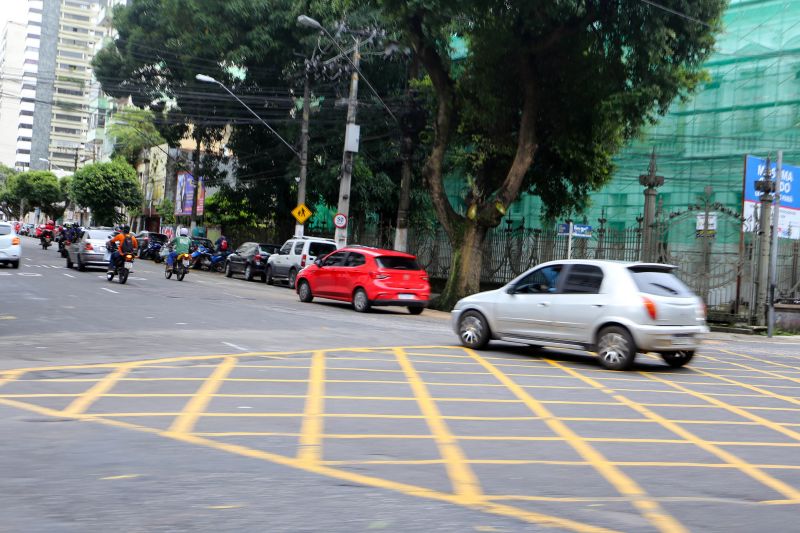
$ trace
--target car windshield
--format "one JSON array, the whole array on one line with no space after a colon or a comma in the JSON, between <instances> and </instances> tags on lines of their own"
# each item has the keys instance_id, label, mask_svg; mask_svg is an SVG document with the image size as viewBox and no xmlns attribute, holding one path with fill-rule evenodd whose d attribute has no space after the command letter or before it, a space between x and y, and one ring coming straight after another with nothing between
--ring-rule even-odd
<instances>
[{"instance_id":1,"label":"car windshield","mask_svg":"<svg viewBox=\"0 0 800 533\"><path fill-rule=\"evenodd\" d=\"M113 232L106 231L100 230L94 230L87 233L86 238L93 240L110 240L113 236Z\"/></svg>"},{"instance_id":2,"label":"car windshield","mask_svg":"<svg viewBox=\"0 0 800 533\"><path fill-rule=\"evenodd\" d=\"M673 274L670 272L660 269L634 268L630 270L633 278L639 290L643 293L664 296L692 296L693 294L690 289Z\"/></svg>"},{"instance_id":3,"label":"car windshield","mask_svg":"<svg viewBox=\"0 0 800 533\"><path fill-rule=\"evenodd\" d=\"M0 235L7 235L11 234L12 230L11 226L5 225L0 225Z\"/></svg>"},{"instance_id":4,"label":"car windshield","mask_svg":"<svg viewBox=\"0 0 800 533\"><path fill-rule=\"evenodd\" d=\"M316 257L322 257L336 250L336 246L331 243L327 243L311 242L309 248L309 255Z\"/></svg>"},{"instance_id":5,"label":"car windshield","mask_svg":"<svg viewBox=\"0 0 800 533\"><path fill-rule=\"evenodd\" d=\"M279 250L279 246L270 244L259 244L260 253L265 254L274 254L278 252Z\"/></svg>"},{"instance_id":6,"label":"car windshield","mask_svg":"<svg viewBox=\"0 0 800 533\"><path fill-rule=\"evenodd\" d=\"M380 256L375 259L379 267L382 268L397 270L420 270L420 267L414 258L399 256Z\"/></svg>"}]
</instances>

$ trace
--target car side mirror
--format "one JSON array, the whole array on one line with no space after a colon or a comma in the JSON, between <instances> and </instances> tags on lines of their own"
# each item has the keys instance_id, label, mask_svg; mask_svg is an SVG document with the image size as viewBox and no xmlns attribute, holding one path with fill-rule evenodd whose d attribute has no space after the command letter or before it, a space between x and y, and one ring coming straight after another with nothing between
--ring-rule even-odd
<instances>
[{"instance_id":1,"label":"car side mirror","mask_svg":"<svg viewBox=\"0 0 800 533\"><path fill-rule=\"evenodd\" d=\"M323 266L322 260L320 259L318 259L314 261L314 264L318 267L322 268Z\"/></svg>"},{"instance_id":2,"label":"car side mirror","mask_svg":"<svg viewBox=\"0 0 800 533\"><path fill-rule=\"evenodd\" d=\"M507 287L505 292L511 295L515 294L516 292L516 288L514 285L510 285L512 286Z\"/></svg>"}]
</instances>

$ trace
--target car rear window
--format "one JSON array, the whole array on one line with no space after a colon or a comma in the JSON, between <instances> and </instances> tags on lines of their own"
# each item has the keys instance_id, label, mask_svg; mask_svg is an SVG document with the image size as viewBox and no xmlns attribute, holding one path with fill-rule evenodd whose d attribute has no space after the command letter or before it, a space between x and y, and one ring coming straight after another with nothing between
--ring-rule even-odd
<instances>
[{"instance_id":1,"label":"car rear window","mask_svg":"<svg viewBox=\"0 0 800 533\"><path fill-rule=\"evenodd\" d=\"M108 240L112 238L114 232L104 231L90 231L87 235L87 239L98 240Z\"/></svg>"},{"instance_id":2,"label":"car rear window","mask_svg":"<svg viewBox=\"0 0 800 533\"><path fill-rule=\"evenodd\" d=\"M327 243L311 242L309 248L309 255L316 257L321 257L326 255L336 250L336 246L331 243Z\"/></svg>"},{"instance_id":3,"label":"car rear window","mask_svg":"<svg viewBox=\"0 0 800 533\"><path fill-rule=\"evenodd\" d=\"M662 270L634 269L630 269L633 278L639 290L643 293L664 296L692 296L693 294L689 288L672 273Z\"/></svg>"},{"instance_id":4,"label":"car rear window","mask_svg":"<svg viewBox=\"0 0 800 533\"><path fill-rule=\"evenodd\" d=\"M379 267L382 268L397 270L420 270L420 267L415 259L401 256L380 256L375 259Z\"/></svg>"},{"instance_id":5,"label":"car rear window","mask_svg":"<svg viewBox=\"0 0 800 533\"><path fill-rule=\"evenodd\" d=\"M264 254L274 254L278 252L280 248L276 245L264 244L259 244L260 252Z\"/></svg>"},{"instance_id":6,"label":"car rear window","mask_svg":"<svg viewBox=\"0 0 800 533\"><path fill-rule=\"evenodd\" d=\"M7 235L11 234L12 230L11 226L5 225L0 225L0 235Z\"/></svg>"}]
</instances>

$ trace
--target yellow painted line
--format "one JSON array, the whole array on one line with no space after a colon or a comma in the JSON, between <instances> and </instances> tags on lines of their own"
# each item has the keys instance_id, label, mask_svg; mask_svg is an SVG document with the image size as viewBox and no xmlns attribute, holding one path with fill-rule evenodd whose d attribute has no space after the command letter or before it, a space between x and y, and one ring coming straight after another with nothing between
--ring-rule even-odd
<instances>
[{"instance_id":1,"label":"yellow painted line","mask_svg":"<svg viewBox=\"0 0 800 533\"><path fill-rule=\"evenodd\" d=\"M464 503L473 504L481 501L482 492L478 479L466 464L466 458L442 417L435 402L431 397L426 386L422 382L414 367L402 348L396 348L394 352L400 366L404 371L428 426L434 436L437 447L443 459L455 493Z\"/></svg>"},{"instance_id":2,"label":"yellow painted line","mask_svg":"<svg viewBox=\"0 0 800 533\"><path fill-rule=\"evenodd\" d=\"M220 510L233 509L243 508L244 506L240 504L234 504L230 505L217 505L207 506L208 509L216 510Z\"/></svg>"},{"instance_id":3,"label":"yellow painted line","mask_svg":"<svg viewBox=\"0 0 800 533\"><path fill-rule=\"evenodd\" d=\"M779 394L766 389L731 379L695 368L695 371L704 375L730 383L761 394L767 396L800 406L800 399Z\"/></svg>"},{"instance_id":4,"label":"yellow painted line","mask_svg":"<svg viewBox=\"0 0 800 533\"><path fill-rule=\"evenodd\" d=\"M324 410L325 356L324 352L318 351L312 355L312 363L309 376L309 383L297 458L304 463L316 464L322 456L322 436L324 421L323 415Z\"/></svg>"},{"instance_id":5,"label":"yellow painted line","mask_svg":"<svg viewBox=\"0 0 800 533\"><path fill-rule=\"evenodd\" d=\"M185 406L182 412L171 425L168 431L172 433L188 433L192 430L197 420L206 409L211 399L211 395L215 393L229 374L233 369L237 362L236 358L230 357L225 357Z\"/></svg>"},{"instance_id":6,"label":"yellow painted line","mask_svg":"<svg viewBox=\"0 0 800 533\"><path fill-rule=\"evenodd\" d=\"M80 414L72 417L80 420L99 423L162 436L181 442L205 447L299 469L308 472L354 483L389 490L412 496L464 506L475 510L515 519L548 527L556 527L580 533L614 533L612 530L568 519L525 510L508 505L485 501L469 504L458 495L440 492L426 488L336 469L321 465L305 465L296 459L246 447L207 439L191 434L157 430L114 420L110 420L91 415ZM22 409L57 418L63 416L59 411L26 403L0 398L0 404Z\"/></svg>"},{"instance_id":7,"label":"yellow painted line","mask_svg":"<svg viewBox=\"0 0 800 533\"><path fill-rule=\"evenodd\" d=\"M92 387L72 402L64 410L64 415L71 416L86 412L91 406L97 400L112 389L116 383L128 373L134 365L130 364L126 364L111 372L99 381Z\"/></svg>"},{"instance_id":8,"label":"yellow painted line","mask_svg":"<svg viewBox=\"0 0 800 533\"><path fill-rule=\"evenodd\" d=\"M731 355L734 355L764 363L772 365L790 369L794 371L800 370L800 368L782 363L766 358L761 358L755 357L750 355L724 349L718 348L717 351ZM768 355L764 357L769 357Z\"/></svg>"},{"instance_id":9,"label":"yellow painted line","mask_svg":"<svg viewBox=\"0 0 800 533\"><path fill-rule=\"evenodd\" d=\"M22 370L11 370L9 371L5 371L2 373L2 377L0 377L0 387L8 383L16 380L26 372Z\"/></svg>"},{"instance_id":10,"label":"yellow painted line","mask_svg":"<svg viewBox=\"0 0 800 533\"><path fill-rule=\"evenodd\" d=\"M722 401L717 398L711 397L699 392L691 390L680 385L673 384L668 381L656 376L648 375L649 379L660 382L673 387L728 411L742 417L789 437L800 442L800 433L787 428L767 419L750 412L749 408L736 406Z\"/></svg>"},{"instance_id":11,"label":"yellow painted line","mask_svg":"<svg viewBox=\"0 0 800 533\"><path fill-rule=\"evenodd\" d=\"M17 318L16 316L8 315L1 315L0 318L0 320L16 320Z\"/></svg>"},{"instance_id":12,"label":"yellow painted line","mask_svg":"<svg viewBox=\"0 0 800 533\"><path fill-rule=\"evenodd\" d=\"M622 495L631 498L633 504L651 524L660 531L667 532L680 532L686 530L678 521L671 516L640 487L635 481L614 465L610 463L608 459L562 421L512 379L507 376L492 363L484 359L476 352L470 349L464 350L502 383L516 396L525 403L530 410L542 419L551 430L562 438Z\"/></svg>"},{"instance_id":13,"label":"yellow painted line","mask_svg":"<svg viewBox=\"0 0 800 533\"><path fill-rule=\"evenodd\" d=\"M750 371L755 372L766 375L765 379L769 379L769 377L791 381L800 384L800 379L770 371L756 368L751 366L738 363L731 361L730 360L729 364L746 369ZM717 360L716 358L709 356L705 356L706 359Z\"/></svg>"},{"instance_id":14,"label":"yellow painted line","mask_svg":"<svg viewBox=\"0 0 800 533\"><path fill-rule=\"evenodd\" d=\"M594 386L627 405L632 409L646 417L652 419L665 428L684 439L690 441L698 447L716 456L724 462L735 466L742 472L759 482L790 499L800 499L800 491L782 481L771 476L762 470L745 461L737 456L699 437L672 420L668 419L597 382L556 361L548 360L550 364Z\"/></svg>"},{"instance_id":15,"label":"yellow painted line","mask_svg":"<svg viewBox=\"0 0 800 533\"><path fill-rule=\"evenodd\" d=\"M102 480L116 480L131 479L141 477L141 475L139 474L127 474L123 475L120 475L104 477L100 478Z\"/></svg>"},{"instance_id":16,"label":"yellow painted line","mask_svg":"<svg viewBox=\"0 0 800 533\"><path fill-rule=\"evenodd\" d=\"M769 500L765 501L760 501L759 504L772 505L800 505L800 500Z\"/></svg>"}]
</instances>

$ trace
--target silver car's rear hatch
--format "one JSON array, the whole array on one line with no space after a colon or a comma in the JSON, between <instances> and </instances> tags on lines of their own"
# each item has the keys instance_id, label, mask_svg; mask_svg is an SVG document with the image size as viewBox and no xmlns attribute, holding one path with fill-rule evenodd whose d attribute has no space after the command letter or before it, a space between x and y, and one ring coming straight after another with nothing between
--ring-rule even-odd
<instances>
[{"instance_id":1,"label":"silver car's rear hatch","mask_svg":"<svg viewBox=\"0 0 800 533\"><path fill-rule=\"evenodd\" d=\"M669 265L641 264L629 267L632 277L642 295L648 298L655 304L656 324L666 326L693 326L698 324L698 316L702 316L698 308L700 304L695 294L679 279L672 273L673 267Z\"/></svg>"}]
</instances>

